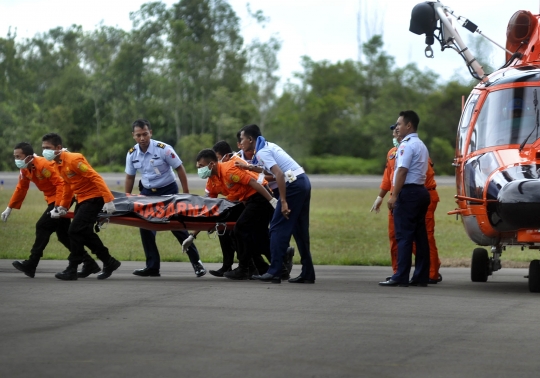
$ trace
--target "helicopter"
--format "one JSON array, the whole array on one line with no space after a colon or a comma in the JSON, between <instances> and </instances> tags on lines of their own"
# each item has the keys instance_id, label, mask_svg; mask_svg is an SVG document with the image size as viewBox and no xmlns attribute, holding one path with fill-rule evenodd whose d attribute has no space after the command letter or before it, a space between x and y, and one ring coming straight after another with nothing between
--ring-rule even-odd
<instances>
[{"instance_id":1,"label":"helicopter","mask_svg":"<svg viewBox=\"0 0 540 378\"><path fill-rule=\"evenodd\" d=\"M473 250L471 264L471 281L476 282L487 282L488 276L501 269L501 255L507 246L519 246L523 249L540 249L540 34L539 15L521 9L512 15L508 23L506 45L502 46L483 34L475 23L461 16L439 1L428 1L417 4L412 11L409 31L426 37L425 57L433 58L432 46L437 38L442 50L453 49L463 58L471 76L479 81L462 105L462 113L457 129L455 156L453 163L455 168L457 209L447 213L460 217L468 237L480 247ZM478 33L505 51L505 64L493 73L487 74L463 41L456 27L460 25L472 33ZM530 292L540 293L540 260L536 259L529 263L528 284ZM487 249L482 247L490 247L491 257Z\"/></svg>"}]
</instances>

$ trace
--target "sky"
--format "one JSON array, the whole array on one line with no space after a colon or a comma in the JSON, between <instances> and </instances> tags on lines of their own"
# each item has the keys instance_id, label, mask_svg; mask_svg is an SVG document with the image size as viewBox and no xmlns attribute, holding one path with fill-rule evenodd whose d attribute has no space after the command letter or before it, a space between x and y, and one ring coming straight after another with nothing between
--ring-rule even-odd
<instances>
[{"instance_id":1,"label":"sky","mask_svg":"<svg viewBox=\"0 0 540 378\"><path fill-rule=\"evenodd\" d=\"M425 37L408 32L412 8L421 1L413 0L228 0L230 4L241 19L242 31L246 44L255 38L264 41L274 35L282 41L282 48L279 54L280 69L278 73L281 78L280 87L293 77L293 73L302 71L301 58L304 54L316 61L327 60L333 63L349 59L358 60L357 23L359 11L361 15L361 35L364 42L368 33L382 33L386 52L395 58L396 67L402 67L409 63L416 63L420 69L431 69L445 81L460 75L469 80L463 60L454 51L448 50L441 52L437 40L433 46L434 60L424 57ZM101 23L130 30L129 12L138 10L147 0L0 0L0 36L5 38L10 27L17 30L17 38L28 38L59 26L68 27L73 24L81 25L85 31L93 30ZM444 0L443 4L452 8L457 15L467 18L474 22L484 34L504 46L506 39L506 28L511 15L518 10L530 10L534 15L540 12L540 0ZM248 16L246 5L249 1L251 10L262 10L269 20L264 28ZM492 63L496 67L503 64L504 52L495 46ZM462 38L467 41L471 33L458 25ZM169 6L178 1L162 0Z\"/></svg>"}]
</instances>

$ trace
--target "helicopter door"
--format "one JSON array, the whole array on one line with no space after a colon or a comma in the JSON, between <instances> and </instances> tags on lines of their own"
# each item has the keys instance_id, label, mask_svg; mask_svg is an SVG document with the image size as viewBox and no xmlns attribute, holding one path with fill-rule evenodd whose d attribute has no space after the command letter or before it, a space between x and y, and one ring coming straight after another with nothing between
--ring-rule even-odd
<instances>
[{"instance_id":1,"label":"helicopter door","mask_svg":"<svg viewBox=\"0 0 540 378\"><path fill-rule=\"evenodd\" d=\"M470 153L470 146L466 145L466 140L469 129L469 126L477 104L479 96L478 94L471 94L468 99L464 110L462 113L458 129L454 164L453 164L456 169L456 176L457 193L463 193L461 186L462 180L457 179L461 177L463 173L461 167L463 157Z\"/></svg>"}]
</instances>

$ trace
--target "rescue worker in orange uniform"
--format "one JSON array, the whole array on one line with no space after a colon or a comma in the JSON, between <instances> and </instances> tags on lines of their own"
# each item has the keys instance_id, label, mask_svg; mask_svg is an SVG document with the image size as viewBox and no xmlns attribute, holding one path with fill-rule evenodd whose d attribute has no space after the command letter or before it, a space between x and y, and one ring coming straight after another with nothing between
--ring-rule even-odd
<instances>
[{"instance_id":1,"label":"rescue worker in orange uniform","mask_svg":"<svg viewBox=\"0 0 540 378\"><path fill-rule=\"evenodd\" d=\"M68 233L70 222L68 218L51 219L50 212L57 206L70 207L71 201L62 201L64 182L56 171L55 164L42 157L35 155L32 147L29 143L21 142L14 147L14 153L15 163L20 170L18 183L6 209L2 214L1 218L5 223L13 209L20 209L28 191L31 181L42 191L48 206L36 224L36 235L28 260L12 262L13 266L27 276L33 278L38 264L49 241L51 235L55 232L59 241L69 250L71 245ZM86 276L101 270L85 250L83 259Z\"/></svg>"},{"instance_id":2,"label":"rescue worker in orange uniform","mask_svg":"<svg viewBox=\"0 0 540 378\"><path fill-rule=\"evenodd\" d=\"M429 284L436 284L442 280L442 276L438 273L441 263L439 257L434 233L435 227L435 218L434 213L440 200L436 188L435 174L432 162L430 158L426 177L425 186L430 195L431 201L426 216L426 227L430 250L430 267ZM395 125L391 125L394 146L388 152L386 166L384 171L379 194L370 211L378 213L384 197L388 192L392 193L393 187L393 179L395 168L395 161L397 149L401 140L395 133ZM391 258L393 273L397 272L397 266L398 244L395 235L393 214L391 210L388 213L388 233L389 237Z\"/></svg>"},{"instance_id":3,"label":"rescue worker in orange uniform","mask_svg":"<svg viewBox=\"0 0 540 378\"><path fill-rule=\"evenodd\" d=\"M103 268L96 278L105 279L111 276L112 272L119 268L122 263L111 256L99 237L94 231L94 224L100 212L112 213L116 210L113 201L114 197L102 178L90 165L82 154L69 152L62 148L62 139L58 134L50 133L42 136L43 157L50 161L54 160L57 171L64 181L63 202L71 201L72 196L77 195L77 203L72 221L68 231L70 240L71 252L68 258L69 266L62 272L56 273L55 277L61 280L77 280L77 266L83 261L85 244L103 263ZM59 218L67 213L67 208L60 206L51 211L51 218Z\"/></svg>"},{"instance_id":4,"label":"rescue worker in orange uniform","mask_svg":"<svg viewBox=\"0 0 540 378\"><path fill-rule=\"evenodd\" d=\"M226 278L237 280L246 280L258 273L253 261L254 255L260 251L269 250L268 225L278 202L263 185L267 185L265 181L261 184L257 182L257 175L239 168L234 165L236 158L226 163L219 163L215 152L209 148L199 152L197 159L198 176L204 180L216 175L219 179L223 191L226 191L228 200L243 201L246 207L236 222L234 233L236 242L239 264L237 268L223 274Z\"/></svg>"}]
</instances>

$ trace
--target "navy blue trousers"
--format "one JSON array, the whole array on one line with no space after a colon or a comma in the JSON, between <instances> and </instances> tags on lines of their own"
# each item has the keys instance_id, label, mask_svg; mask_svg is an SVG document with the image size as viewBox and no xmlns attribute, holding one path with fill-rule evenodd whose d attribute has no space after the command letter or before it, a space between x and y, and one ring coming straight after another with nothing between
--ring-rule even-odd
<instances>
[{"instance_id":1,"label":"navy blue trousers","mask_svg":"<svg viewBox=\"0 0 540 378\"><path fill-rule=\"evenodd\" d=\"M277 276L281 275L283 264L287 249L289 246L291 235L294 236L299 252L301 258L302 270L300 275L304 278L310 280L315 280L315 273L310 250L309 223L310 202L311 194L311 185L307 174L301 174L296 181L286 184L286 201L291 212L288 220L281 214L281 203L279 200L270 224L270 238L271 264L267 273Z\"/></svg>"},{"instance_id":2,"label":"navy blue trousers","mask_svg":"<svg viewBox=\"0 0 540 378\"><path fill-rule=\"evenodd\" d=\"M416 249L415 268L412 279L420 283L428 283L429 277L430 260L429 255L429 243L426 229L425 218L430 202L430 196L428 190L422 185L404 185L394 206L393 213L396 239L398 244L398 271L392 276L392 280L402 283L408 283L412 262L413 241L416 243Z\"/></svg>"},{"instance_id":3,"label":"navy blue trousers","mask_svg":"<svg viewBox=\"0 0 540 378\"><path fill-rule=\"evenodd\" d=\"M144 229L140 229L141 239L146 258L146 268L154 270L160 270L160 257L156 242L156 231L153 231ZM172 184L159 188L155 191L143 187L140 194L147 196L156 196L173 194L178 194L178 186L175 181ZM193 264L198 262L200 258L199 253L194 243L189 248L187 252L190 262ZM181 245L188 237L189 233L184 230L179 231L171 231Z\"/></svg>"}]
</instances>

